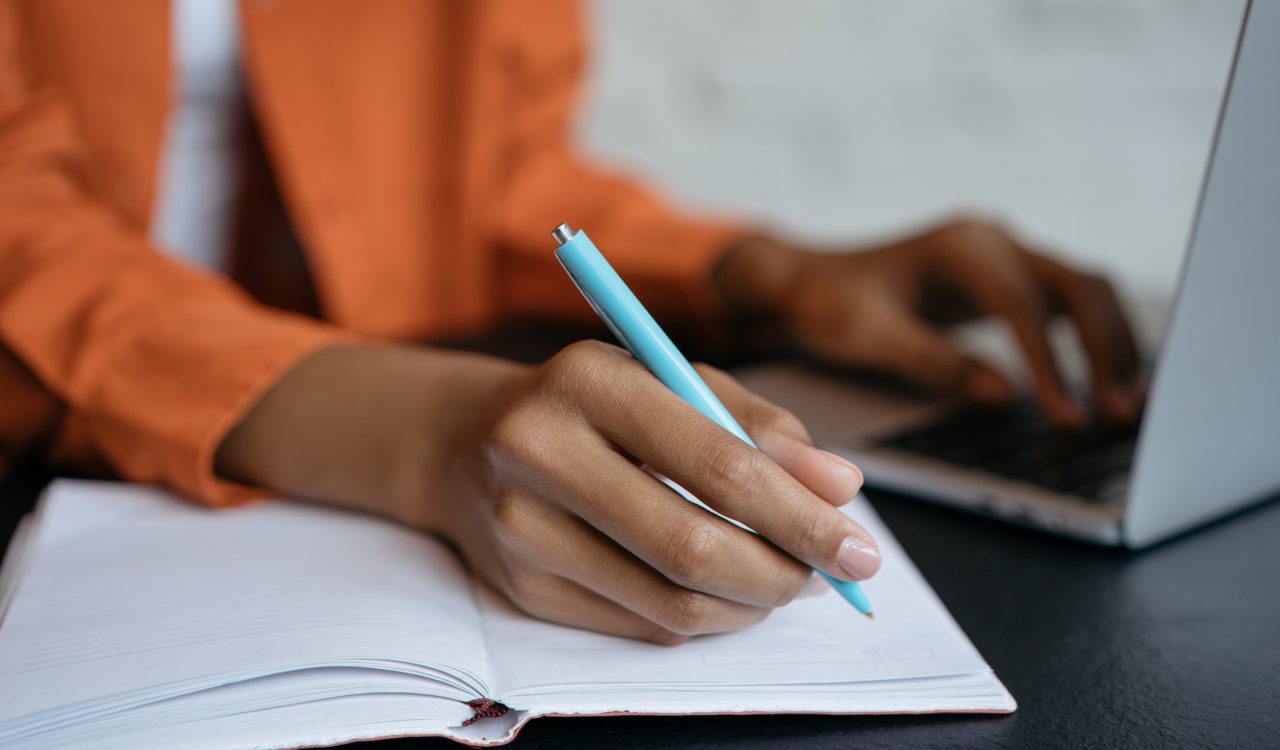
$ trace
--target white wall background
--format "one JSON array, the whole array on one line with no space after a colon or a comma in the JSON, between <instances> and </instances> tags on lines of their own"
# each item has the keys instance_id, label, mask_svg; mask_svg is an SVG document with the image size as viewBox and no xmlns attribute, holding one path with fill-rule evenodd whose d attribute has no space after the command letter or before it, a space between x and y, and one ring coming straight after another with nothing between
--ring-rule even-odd
<instances>
[{"instance_id":1,"label":"white wall background","mask_svg":"<svg viewBox=\"0 0 1280 750\"><path fill-rule=\"evenodd\" d=\"M1202 171L1241 16L1243 0L683 0L594 0L595 55L579 138L587 153L649 179L688 205L743 214L791 235L826 243L856 242L894 234L957 210L999 215L1036 242L1117 276L1123 286L1140 293L1172 287L1190 226Z\"/></svg>"}]
</instances>

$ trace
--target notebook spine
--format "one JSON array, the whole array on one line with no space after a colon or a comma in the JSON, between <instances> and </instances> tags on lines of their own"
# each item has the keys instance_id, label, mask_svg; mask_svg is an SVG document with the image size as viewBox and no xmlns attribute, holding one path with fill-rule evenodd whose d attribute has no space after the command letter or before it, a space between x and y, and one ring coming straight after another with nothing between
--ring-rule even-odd
<instances>
[{"instance_id":1,"label":"notebook spine","mask_svg":"<svg viewBox=\"0 0 1280 750\"><path fill-rule=\"evenodd\" d=\"M471 700L466 703L473 711L473 715L463 722L462 726L469 726L483 719L504 717L510 710L506 705L488 698Z\"/></svg>"}]
</instances>

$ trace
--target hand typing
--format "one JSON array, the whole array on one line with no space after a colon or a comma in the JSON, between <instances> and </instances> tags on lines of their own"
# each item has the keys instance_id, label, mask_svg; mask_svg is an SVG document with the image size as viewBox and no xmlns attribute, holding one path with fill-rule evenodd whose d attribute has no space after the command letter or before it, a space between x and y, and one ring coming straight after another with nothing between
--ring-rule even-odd
<instances>
[{"instance_id":1,"label":"hand typing","mask_svg":"<svg viewBox=\"0 0 1280 750\"><path fill-rule=\"evenodd\" d=\"M988 314L1007 324L1031 373L1037 402L1053 422L1070 425L1083 419L1078 406L1067 396L1045 330L1054 315L1069 318L1089 358L1092 393L1104 417L1125 422L1136 418L1142 401L1138 354L1131 329L1112 286L1100 275L1084 272L1030 248L1003 227L986 221L960 218L904 240L854 252L816 253L767 239L751 240L728 253L713 275L729 306L745 315L775 317L813 353L831 362L888 371L935 392L995 403L1010 400L1014 391L1006 377L993 367L965 354L946 336L945 326Z\"/></svg>"}]
</instances>

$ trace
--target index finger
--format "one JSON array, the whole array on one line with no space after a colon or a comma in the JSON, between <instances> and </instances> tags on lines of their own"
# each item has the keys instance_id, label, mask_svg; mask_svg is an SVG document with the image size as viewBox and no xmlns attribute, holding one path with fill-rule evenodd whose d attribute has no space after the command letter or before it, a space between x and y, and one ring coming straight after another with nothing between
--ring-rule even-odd
<instances>
[{"instance_id":1,"label":"index finger","mask_svg":"<svg viewBox=\"0 0 1280 750\"><path fill-rule=\"evenodd\" d=\"M982 310L1003 320L1010 328L1032 376L1037 399L1050 420L1062 424L1076 424L1082 419L1079 411L1066 394L1047 332L1050 314L1049 305L1042 282L1027 259L1027 254L1000 228L987 226L971 227L950 241L943 249L949 251L940 257L952 281L962 286Z\"/></svg>"},{"instance_id":2,"label":"index finger","mask_svg":"<svg viewBox=\"0 0 1280 750\"><path fill-rule=\"evenodd\" d=\"M796 559L843 580L862 580L875 574L880 564L878 549L868 532L812 492L758 450L729 433L650 377L636 386L627 409L610 410L595 423L603 436L689 491L716 512L749 527Z\"/></svg>"},{"instance_id":3,"label":"index finger","mask_svg":"<svg viewBox=\"0 0 1280 750\"><path fill-rule=\"evenodd\" d=\"M1029 261L1071 321L1087 354L1094 397L1108 417L1124 421L1134 419L1138 408L1135 387L1139 369L1139 356L1135 336L1113 287L1101 276L1078 271L1050 257L1025 249Z\"/></svg>"}]
</instances>

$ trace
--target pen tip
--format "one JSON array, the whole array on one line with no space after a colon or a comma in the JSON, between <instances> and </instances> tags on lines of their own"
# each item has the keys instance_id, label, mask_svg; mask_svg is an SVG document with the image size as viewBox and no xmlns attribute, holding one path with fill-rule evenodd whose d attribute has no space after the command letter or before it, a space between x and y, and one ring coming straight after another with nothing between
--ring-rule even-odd
<instances>
[{"instance_id":1,"label":"pen tip","mask_svg":"<svg viewBox=\"0 0 1280 750\"><path fill-rule=\"evenodd\" d=\"M873 620L875 619L874 614L872 611L868 611L864 613L863 613L868 620Z\"/></svg>"}]
</instances>

